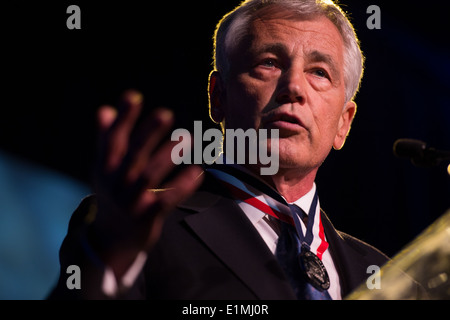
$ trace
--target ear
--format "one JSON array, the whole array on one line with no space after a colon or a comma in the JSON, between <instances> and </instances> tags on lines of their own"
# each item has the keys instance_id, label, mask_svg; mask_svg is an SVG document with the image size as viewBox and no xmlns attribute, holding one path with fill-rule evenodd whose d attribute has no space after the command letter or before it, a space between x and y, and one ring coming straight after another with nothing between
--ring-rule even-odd
<instances>
[{"instance_id":1,"label":"ear","mask_svg":"<svg viewBox=\"0 0 450 320\"><path fill-rule=\"evenodd\" d=\"M222 99L224 90L223 82L220 75L218 71L214 71L210 72L208 89L209 97L209 108L210 118L216 123L221 123L224 119L225 113L223 109Z\"/></svg>"},{"instance_id":2,"label":"ear","mask_svg":"<svg viewBox=\"0 0 450 320\"><path fill-rule=\"evenodd\" d=\"M345 142L350 130L351 126L353 120L357 110L357 106L354 101L350 101L346 103L346 104L339 120L338 126L338 130L334 140L333 147L336 150L340 150L344 146Z\"/></svg>"}]
</instances>

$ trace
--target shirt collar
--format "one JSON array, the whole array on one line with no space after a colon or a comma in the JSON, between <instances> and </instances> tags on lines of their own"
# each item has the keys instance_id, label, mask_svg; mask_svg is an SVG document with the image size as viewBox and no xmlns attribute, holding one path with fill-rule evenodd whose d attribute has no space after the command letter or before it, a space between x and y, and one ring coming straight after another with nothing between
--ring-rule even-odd
<instances>
[{"instance_id":1,"label":"shirt collar","mask_svg":"<svg viewBox=\"0 0 450 320\"><path fill-rule=\"evenodd\" d=\"M289 204L294 204L301 208L306 214L309 214L309 212L316 190L316 186L314 182L311 190L306 194L292 203ZM318 203L317 207L320 207L320 204Z\"/></svg>"},{"instance_id":2,"label":"shirt collar","mask_svg":"<svg viewBox=\"0 0 450 320\"><path fill-rule=\"evenodd\" d=\"M301 208L308 216L310 209L316 190L316 186L315 181L310 191L295 201L288 204L294 204ZM227 157L222 154L222 160L226 160L223 163L228 166L231 166L241 171L258 179L269 187L277 192L273 187L268 184L263 180L252 172L243 166L238 164L231 164L226 162ZM246 210L246 214L252 223L256 223L260 221L266 214L256 209L249 205L248 206L248 210ZM320 203L316 206L320 208ZM281 195L285 200L285 198Z\"/></svg>"}]
</instances>

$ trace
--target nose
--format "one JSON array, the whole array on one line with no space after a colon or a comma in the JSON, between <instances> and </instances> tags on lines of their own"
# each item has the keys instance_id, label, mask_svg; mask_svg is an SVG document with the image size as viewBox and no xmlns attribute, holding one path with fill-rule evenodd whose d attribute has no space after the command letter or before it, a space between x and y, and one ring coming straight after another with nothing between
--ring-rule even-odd
<instances>
[{"instance_id":1,"label":"nose","mask_svg":"<svg viewBox=\"0 0 450 320\"><path fill-rule=\"evenodd\" d=\"M303 71L299 68L294 68L292 67L281 74L278 85L278 90L276 95L276 99L277 103L281 104L292 103L298 103L303 104L305 100L305 93L306 83Z\"/></svg>"}]
</instances>

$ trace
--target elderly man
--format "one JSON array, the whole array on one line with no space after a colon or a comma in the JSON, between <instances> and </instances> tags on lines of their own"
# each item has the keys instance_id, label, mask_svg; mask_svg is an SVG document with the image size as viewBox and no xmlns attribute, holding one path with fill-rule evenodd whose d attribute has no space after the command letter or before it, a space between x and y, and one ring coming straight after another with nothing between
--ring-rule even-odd
<instances>
[{"instance_id":1,"label":"elderly man","mask_svg":"<svg viewBox=\"0 0 450 320\"><path fill-rule=\"evenodd\" d=\"M123 105L117 113L111 106L102 107L98 113L101 132L97 173L96 195L85 199L73 215L67 236L61 248L61 276L50 298L244 299L341 299L368 278L367 269L370 265L382 266L388 258L369 245L336 230L320 207L315 179L318 169L332 148L342 149L356 111L356 105L352 100L358 88L363 68L363 59L354 30L341 9L330 1L302 0L248 0L221 20L215 34L215 70L211 73L209 91L211 118L225 129L277 129L278 137L269 136L267 144L279 157L279 171L272 176L260 175L261 163L237 165L225 154L225 164L201 167L189 166L164 185L159 185L174 166L169 158L175 142L159 143L171 126L172 116L168 110L157 110L135 135L131 133L142 106L142 97L138 92L125 93ZM68 265L79 265L82 275L80 288L70 288L67 270Z\"/></svg>"}]
</instances>

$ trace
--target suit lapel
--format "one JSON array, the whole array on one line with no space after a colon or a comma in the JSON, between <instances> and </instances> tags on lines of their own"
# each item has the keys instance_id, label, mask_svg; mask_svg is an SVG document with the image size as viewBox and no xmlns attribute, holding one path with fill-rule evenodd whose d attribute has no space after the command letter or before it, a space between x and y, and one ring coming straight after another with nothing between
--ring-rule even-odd
<instances>
[{"instance_id":1,"label":"suit lapel","mask_svg":"<svg viewBox=\"0 0 450 320\"><path fill-rule=\"evenodd\" d=\"M196 211L198 212L186 217L185 222L228 268L260 299L296 299L294 294L278 263L257 231L234 200L208 192L198 192L188 202L179 207Z\"/></svg>"},{"instance_id":2,"label":"suit lapel","mask_svg":"<svg viewBox=\"0 0 450 320\"><path fill-rule=\"evenodd\" d=\"M340 280L342 298L347 295L367 279L368 274L366 273L368 264L365 257L366 257L367 253L363 248L354 246L351 242L345 239L343 235L336 230L329 219L323 211L321 211L322 222L329 246L330 252L338 272Z\"/></svg>"}]
</instances>

